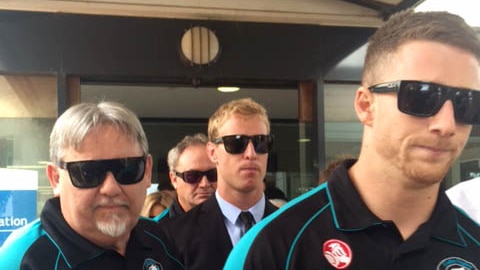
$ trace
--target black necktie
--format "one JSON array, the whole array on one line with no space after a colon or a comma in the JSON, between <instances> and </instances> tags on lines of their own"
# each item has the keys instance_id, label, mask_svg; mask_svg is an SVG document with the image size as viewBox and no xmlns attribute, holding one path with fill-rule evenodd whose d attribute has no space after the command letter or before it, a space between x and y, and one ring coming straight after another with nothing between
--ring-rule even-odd
<instances>
[{"instance_id":1,"label":"black necktie","mask_svg":"<svg viewBox=\"0 0 480 270\"><path fill-rule=\"evenodd\" d=\"M242 211L239 216L239 217L241 221L244 225L245 230L244 233L246 233L255 223L255 221L253 215L248 211Z\"/></svg>"}]
</instances>

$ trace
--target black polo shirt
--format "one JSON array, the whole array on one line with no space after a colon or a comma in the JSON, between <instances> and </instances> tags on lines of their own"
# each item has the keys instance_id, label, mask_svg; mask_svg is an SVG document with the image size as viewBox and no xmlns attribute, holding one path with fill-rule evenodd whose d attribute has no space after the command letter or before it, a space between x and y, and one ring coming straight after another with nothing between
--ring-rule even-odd
<instances>
[{"instance_id":1,"label":"black polo shirt","mask_svg":"<svg viewBox=\"0 0 480 270\"><path fill-rule=\"evenodd\" d=\"M176 195L174 199L172 202L172 204L158 215L156 217L152 218L152 220L162 225L167 220L177 217L186 213L180 205L178 201L178 197Z\"/></svg>"},{"instance_id":2,"label":"black polo shirt","mask_svg":"<svg viewBox=\"0 0 480 270\"><path fill-rule=\"evenodd\" d=\"M355 161L350 159L339 166L326 183L295 199L252 228L235 247L229 257L224 270L243 269L290 269L376 269L380 270L391 269L480 269L480 227L452 205L446 196L443 189L440 192L432 215L428 221L419 227L413 235L404 242L394 222L380 220L367 208L354 187L346 171Z\"/></svg>"},{"instance_id":3,"label":"black polo shirt","mask_svg":"<svg viewBox=\"0 0 480 270\"><path fill-rule=\"evenodd\" d=\"M178 196L175 196L175 197L170 207L169 206L169 211L168 216L171 218L173 218L186 213L180 204L178 200Z\"/></svg>"},{"instance_id":4,"label":"black polo shirt","mask_svg":"<svg viewBox=\"0 0 480 270\"><path fill-rule=\"evenodd\" d=\"M124 257L112 249L105 249L92 243L71 229L64 219L60 211L59 198L52 198L47 201L42 211L40 219L12 233L0 249L0 269L4 270L17 269L37 269L41 270L58 269L83 269L87 270L123 269L168 270L183 269L183 267L167 249L166 245L163 241L163 236L158 233L158 226L155 222L145 219L141 219L131 233Z\"/></svg>"}]
</instances>

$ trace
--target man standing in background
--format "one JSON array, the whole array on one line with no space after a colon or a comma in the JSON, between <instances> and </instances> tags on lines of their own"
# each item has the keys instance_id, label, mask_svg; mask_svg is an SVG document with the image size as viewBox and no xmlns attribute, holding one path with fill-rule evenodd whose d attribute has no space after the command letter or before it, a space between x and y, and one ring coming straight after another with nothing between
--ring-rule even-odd
<instances>
[{"instance_id":1,"label":"man standing in background","mask_svg":"<svg viewBox=\"0 0 480 270\"><path fill-rule=\"evenodd\" d=\"M216 165L218 178L217 185L217 192L206 201L185 214L174 219L167 220L162 225L170 239L178 251L179 257L187 270L217 270L222 268L227 257L232 248L244 233L257 222L277 209L265 197L263 180L266 174L268 154L273 145L273 137L270 133L270 124L265 108L251 99L239 99L224 104L209 118L207 152L210 159Z\"/></svg>"},{"instance_id":2,"label":"man standing in background","mask_svg":"<svg viewBox=\"0 0 480 270\"><path fill-rule=\"evenodd\" d=\"M204 134L198 133L192 136L186 136L174 147L168 153L169 178L176 192L176 197L166 213L161 216L175 217L189 211L196 206L208 199L214 192L216 188L217 177L217 173L215 165L209 158L206 150L207 138Z\"/></svg>"}]
</instances>

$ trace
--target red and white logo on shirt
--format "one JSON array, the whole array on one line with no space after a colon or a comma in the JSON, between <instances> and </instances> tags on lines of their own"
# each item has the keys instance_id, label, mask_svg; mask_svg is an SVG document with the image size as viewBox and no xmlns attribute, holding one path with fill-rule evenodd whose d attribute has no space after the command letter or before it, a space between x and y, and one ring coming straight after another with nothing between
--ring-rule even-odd
<instances>
[{"instance_id":1,"label":"red and white logo on shirt","mask_svg":"<svg viewBox=\"0 0 480 270\"><path fill-rule=\"evenodd\" d=\"M323 244L323 254L327 260L331 265L337 269L343 269L349 266L351 262L352 258L352 253L350 247L344 242L336 239L332 239L327 241Z\"/></svg>"}]
</instances>

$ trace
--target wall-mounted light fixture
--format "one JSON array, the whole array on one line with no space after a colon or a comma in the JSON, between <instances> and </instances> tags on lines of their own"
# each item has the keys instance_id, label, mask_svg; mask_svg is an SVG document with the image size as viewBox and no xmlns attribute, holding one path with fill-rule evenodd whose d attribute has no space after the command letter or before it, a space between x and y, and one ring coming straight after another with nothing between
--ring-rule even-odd
<instances>
[{"instance_id":1,"label":"wall-mounted light fixture","mask_svg":"<svg viewBox=\"0 0 480 270\"><path fill-rule=\"evenodd\" d=\"M221 92L236 92L240 90L240 87L234 86L221 86L217 87L217 90Z\"/></svg>"},{"instance_id":2,"label":"wall-mounted light fixture","mask_svg":"<svg viewBox=\"0 0 480 270\"><path fill-rule=\"evenodd\" d=\"M182 37L180 47L182 56L187 63L193 66L197 65L198 66L207 65L211 64L217 60L220 52L220 47L219 42L217 37L213 31L205 27L201 26L195 26L185 31Z\"/></svg>"}]
</instances>

